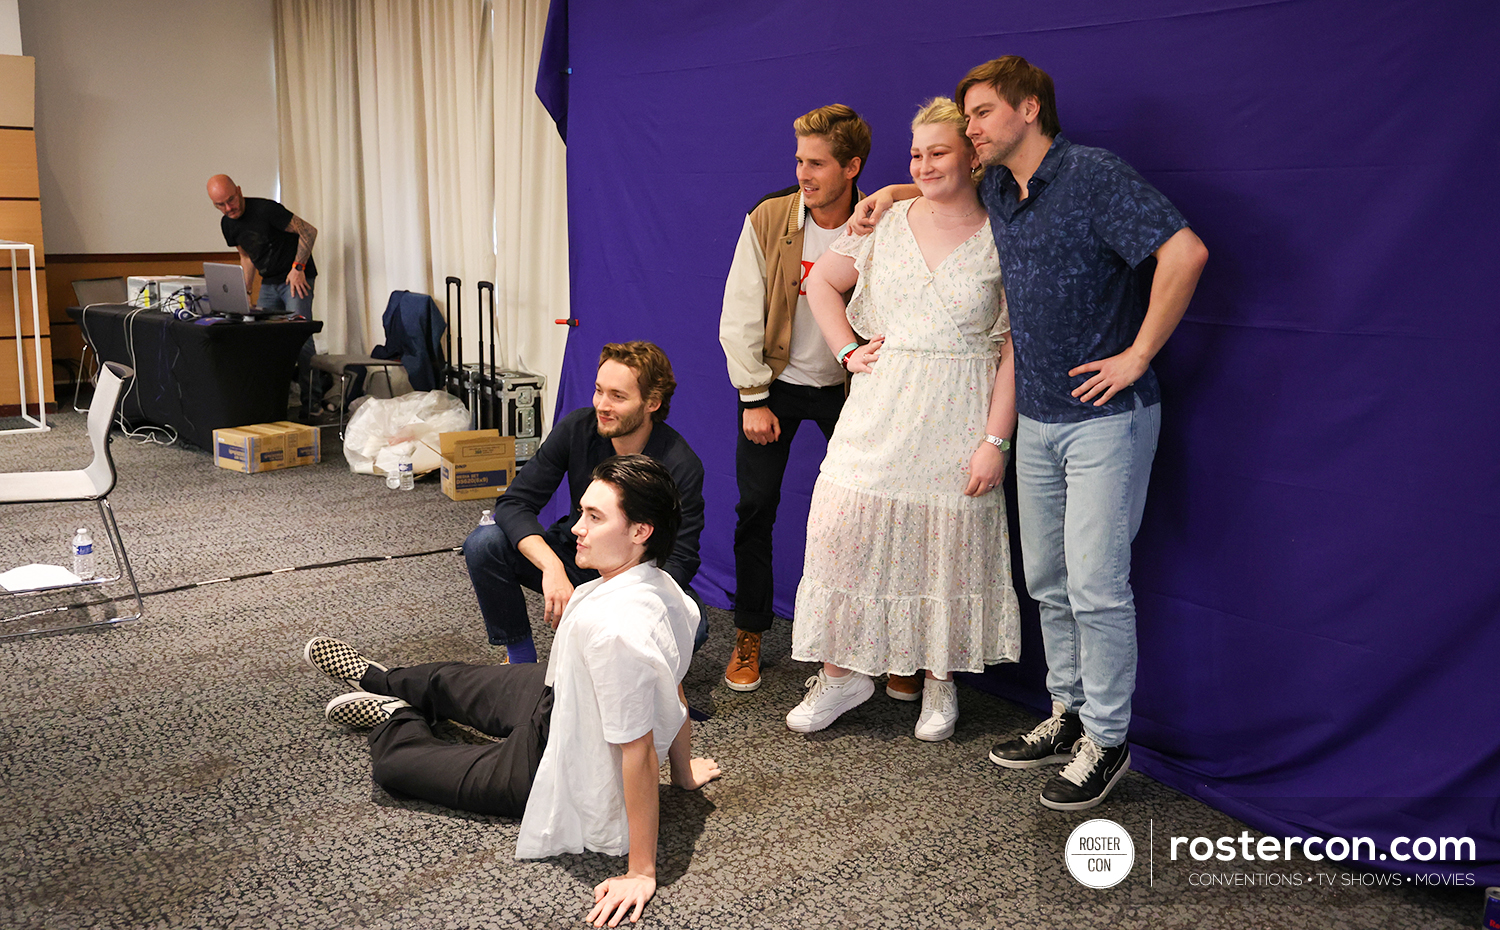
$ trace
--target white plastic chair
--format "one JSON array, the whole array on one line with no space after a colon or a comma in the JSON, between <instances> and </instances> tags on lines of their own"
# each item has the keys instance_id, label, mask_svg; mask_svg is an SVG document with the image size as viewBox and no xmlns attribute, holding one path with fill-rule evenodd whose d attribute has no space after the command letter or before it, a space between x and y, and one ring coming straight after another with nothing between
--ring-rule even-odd
<instances>
[{"instance_id":1,"label":"white plastic chair","mask_svg":"<svg viewBox=\"0 0 1500 930\"><path fill-rule=\"evenodd\" d=\"M11 625L32 618L89 606L77 604L46 607L0 619L0 639L44 632L58 632L140 619L143 612L142 598L108 498L118 479L109 449L109 432L122 398L126 381L134 376L133 370L116 362L105 362L100 369L95 395L89 410L87 423L94 459L82 470L65 471L0 473L0 505L94 501L97 506L117 567L116 575L67 584L14 592L0 591L0 600L31 596L77 588L98 587L124 578L128 580L135 604L135 614L110 617L64 626L31 627L24 630L12 630Z\"/></svg>"}]
</instances>

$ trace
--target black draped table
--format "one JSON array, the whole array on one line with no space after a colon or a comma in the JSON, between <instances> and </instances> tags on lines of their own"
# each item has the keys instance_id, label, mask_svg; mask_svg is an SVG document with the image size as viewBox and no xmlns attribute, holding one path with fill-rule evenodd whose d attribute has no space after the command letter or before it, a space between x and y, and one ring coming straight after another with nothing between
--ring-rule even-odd
<instances>
[{"instance_id":1,"label":"black draped table","mask_svg":"<svg viewBox=\"0 0 1500 930\"><path fill-rule=\"evenodd\" d=\"M79 322L84 337L104 361L115 361L135 369L136 374L120 409L126 421L132 425L144 423L173 427L184 441L211 451L213 429L282 420L287 418L289 390L301 346L324 325L315 321L219 321L212 324L179 320L168 313L119 305L95 305L85 309L70 307L67 314Z\"/></svg>"}]
</instances>

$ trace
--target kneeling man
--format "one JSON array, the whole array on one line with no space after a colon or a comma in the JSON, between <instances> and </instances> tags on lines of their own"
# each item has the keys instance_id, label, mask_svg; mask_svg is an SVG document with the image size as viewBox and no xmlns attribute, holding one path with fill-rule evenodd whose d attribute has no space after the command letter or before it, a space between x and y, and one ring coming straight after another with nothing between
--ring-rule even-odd
<instances>
[{"instance_id":1,"label":"kneeling man","mask_svg":"<svg viewBox=\"0 0 1500 930\"><path fill-rule=\"evenodd\" d=\"M597 926L639 916L654 893L659 806L659 757L668 756L673 785L693 791L721 774L714 760L691 758L691 727L681 686L691 656L699 609L663 569L675 543L683 507L668 470L646 455L610 457L596 467L581 500L582 515L571 531L577 539L577 565L598 571L600 577L576 588L562 616L546 669L534 663L481 666L446 662L389 670L336 639L316 638L303 653L310 664L357 691L334 698L325 709L329 721L369 727L374 780L386 789L457 809L522 818L516 858L539 858L587 850L629 857L627 873L599 884L588 920ZM452 744L433 736L431 722L447 718L502 739L489 745Z\"/></svg>"}]
</instances>

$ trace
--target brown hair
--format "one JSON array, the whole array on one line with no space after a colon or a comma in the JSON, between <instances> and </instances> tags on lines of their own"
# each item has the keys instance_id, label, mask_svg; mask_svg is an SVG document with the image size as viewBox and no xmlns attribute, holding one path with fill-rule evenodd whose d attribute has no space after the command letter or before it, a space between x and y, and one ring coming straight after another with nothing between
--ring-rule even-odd
<instances>
[{"instance_id":1,"label":"brown hair","mask_svg":"<svg viewBox=\"0 0 1500 930\"><path fill-rule=\"evenodd\" d=\"M1017 108L1029 97L1036 97L1039 104L1038 123L1041 134L1054 138L1061 132L1056 106L1054 85L1050 76L1021 57L1011 55L988 61L971 69L958 84L954 98L962 109L968 91L975 85L986 84L994 88L997 94L1013 108Z\"/></svg>"},{"instance_id":2,"label":"brown hair","mask_svg":"<svg viewBox=\"0 0 1500 930\"><path fill-rule=\"evenodd\" d=\"M794 132L799 137L816 135L826 139L835 158L845 167L857 156L860 160L860 173L865 168L871 146L871 131L869 125L851 108L842 104L833 104L818 108L794 120Z\"/></svg>"},{"instance_id":3,"label":"brown hair","mask_svg":"<svg viewBox=\"0 0 1500 930\"><path fill-rule=\"evenodd\" d=\"M612 360L631 368L637 375L639 390L645 401L656 400L660 405L652 414L653 421L664 422L669 413L671 397L675 391L676 385L671 364L665 353L655 344L644 341L633 341L625 343L614 343L603 345L598 364Z\"/></svg>"}]
</instances>

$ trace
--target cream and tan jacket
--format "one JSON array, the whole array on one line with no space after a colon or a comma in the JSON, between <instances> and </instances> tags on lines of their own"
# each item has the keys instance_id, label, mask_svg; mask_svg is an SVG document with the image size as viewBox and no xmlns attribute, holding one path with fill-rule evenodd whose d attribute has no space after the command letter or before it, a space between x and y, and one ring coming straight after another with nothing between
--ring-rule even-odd
<instances>
[{"instance_id":1,"label":"cream and tan jacket","mask_svg":"<svg viewBox=\"0 0 1500 930\"><path fill-rule=\"evenodd\" d=\"M726 357L729 376L742 404L757 404L769 397L769 386L789 364L791 333L799 291L805 215L798 186L765 196L746 217L736 248L726 283L720 327L720 341ZM864 196L853 188L851 206Z\"/></svg>"}]
</instances>

